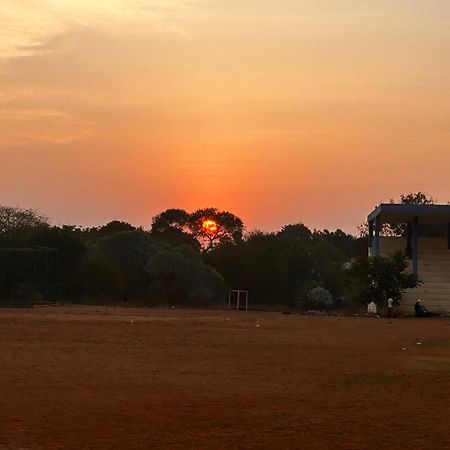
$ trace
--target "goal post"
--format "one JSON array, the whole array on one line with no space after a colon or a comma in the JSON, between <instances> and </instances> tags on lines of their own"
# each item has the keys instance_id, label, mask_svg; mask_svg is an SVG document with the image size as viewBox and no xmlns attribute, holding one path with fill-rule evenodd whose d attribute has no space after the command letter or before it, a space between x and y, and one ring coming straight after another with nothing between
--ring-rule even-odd
<instances>
[{"instance_id":1,"label":"goal post","mask_svg":"<svg viewBox=\"0 0 450 450\"><path fill-rule=\"evenodd\" d=\"M229 291L228 302L228 308L230 309L243 310L248 310L248 292L249 291L245 290L235 289L237 290L231 290Z\"/></svg>"}]
</instances>

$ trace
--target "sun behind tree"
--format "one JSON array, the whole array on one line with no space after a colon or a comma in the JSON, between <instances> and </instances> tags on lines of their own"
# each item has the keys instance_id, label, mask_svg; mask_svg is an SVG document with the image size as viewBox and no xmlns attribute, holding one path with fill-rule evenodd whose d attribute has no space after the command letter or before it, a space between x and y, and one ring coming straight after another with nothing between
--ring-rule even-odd
<instances>
[{"instance_id":1,"label":"sun behind tree","mask_svg":"<svg viewBox=\"0 0 450 450\"><path fill-rule=\"evenodd\" d=\"M217 233L219 227L216 221L213 221L215 220L205 218L202 222L202 228L204 232L210 235L213 235Z\"/></svg>"},{"instance_id":2,"label":"sun behind tree","mask_svg":"<svg viewBox=\"0 0 450 450\"><path fill-rule=\"evenodd\" d=\"M242 239L244 226L241 219L228 211L223 211L216 208L203 208L190 213L180 209L170 209L165 211L153 218L152 229L152 233L156 234L160 233L177 232L195 239L198 243L202 251L206 252L219 245L225 243L236 243Z\"/></svg>"}]
</instances>

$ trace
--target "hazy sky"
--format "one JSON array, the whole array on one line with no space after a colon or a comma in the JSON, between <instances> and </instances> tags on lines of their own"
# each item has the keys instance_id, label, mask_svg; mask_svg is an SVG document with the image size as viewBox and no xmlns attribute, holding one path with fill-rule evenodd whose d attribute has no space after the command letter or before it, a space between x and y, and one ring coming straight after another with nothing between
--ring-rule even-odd
<instances>
[{"instance_id":1,"label":"hazy sky","mask_svg":"<svg viewBox=\"0 0 450 450\"><path fill-rule=\"evenodd\" d=\"M211 206L229 210L241 217L250 229L274 230L284 224L302 221L310 227L355 230L375 204L407 192L426 191L445 204L450 198L450 1L444 0L0 0L0 203L40 209L56 223L99 225L115 218L148 227L152 216L171 206L189 210Z\"/></svg>"}]
</instances>

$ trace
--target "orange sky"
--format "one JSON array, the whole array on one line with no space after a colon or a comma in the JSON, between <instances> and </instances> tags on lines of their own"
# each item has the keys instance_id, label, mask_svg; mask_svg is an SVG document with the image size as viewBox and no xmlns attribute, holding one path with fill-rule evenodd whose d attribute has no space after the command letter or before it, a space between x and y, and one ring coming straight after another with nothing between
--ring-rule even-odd
<instances>
[{"instance_id":1,"label":"orange sky","mask_svg":"<svg viewBox=\"0 0 450 450\"><path fill-rule=\"evenodd\" d=\"M148 227L152 216L171 206L189 210L211 206L232 211L243 219L249 229L274 230L285 224L301 221L312 228L341 228L353 233L375 204L407 192L426 191L444 203L450 200L450 2L443 0L213 0L1 0L0 13L0 203L38 208L56 223L99 225L115 218Z\"/></svg>"}]
</instances>

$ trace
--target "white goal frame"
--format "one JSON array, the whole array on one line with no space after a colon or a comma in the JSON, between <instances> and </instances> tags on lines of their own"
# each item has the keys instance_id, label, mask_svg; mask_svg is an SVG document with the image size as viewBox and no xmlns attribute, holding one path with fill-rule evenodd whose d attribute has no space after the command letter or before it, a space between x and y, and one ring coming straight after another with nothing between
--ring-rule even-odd
<instances>
[{"instance_id":1,"label":"white goal frame","mask_svg":"<svg viewBox=\"0 0 450 450\"><path fill-rule=\"evenodd\" d=\"M248 300L249 294L247 290L242 290L236 289L238 290L231 290L229 291L228 300L228 308L230 309L234 309L238 310L243 309L248 310ZM233 297L235 297L235 304L236 306L234 307Z\"/></svg>"}]
</instances>

